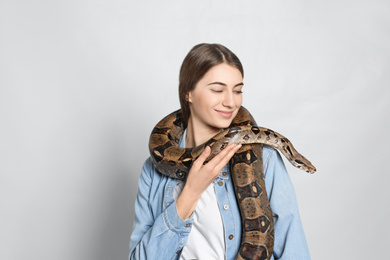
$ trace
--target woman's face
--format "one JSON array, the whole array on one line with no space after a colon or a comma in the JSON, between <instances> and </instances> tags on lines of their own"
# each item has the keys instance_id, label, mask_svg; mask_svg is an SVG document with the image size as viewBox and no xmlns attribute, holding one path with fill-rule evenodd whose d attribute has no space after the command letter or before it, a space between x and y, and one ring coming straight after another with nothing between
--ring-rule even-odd
<instances>
[{"instance_id":1,"label":"woman's face","mask_svg":"<svg viewBox=\"0 0 390 260\"><path fill-rule=\"evenodd\" d=\"M194 90L189 92L188 98L190 109L190 118L189 118L196 127L208 128L214 131L226 128L230 125L233 119L236 115L242 103L242 94L243 80L241 72L236 68L226 63L222 63L211 68L198 82L195 86Z\"/></svg>"}]
</instances>

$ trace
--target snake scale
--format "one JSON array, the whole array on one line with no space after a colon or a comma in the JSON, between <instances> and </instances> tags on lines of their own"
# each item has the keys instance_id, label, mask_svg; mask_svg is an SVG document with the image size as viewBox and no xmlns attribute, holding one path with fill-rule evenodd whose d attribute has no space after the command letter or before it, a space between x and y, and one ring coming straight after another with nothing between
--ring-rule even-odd
<instances>
[{"instance_id":1,"label":"snake scale","mask_svg":"<svg viewBox=\"0 0 390 260\"><path fill-rule=\"evenodd\" d=\"M274 228L273 217L265 186L262 158L262 145L268 145L278 149L293 165L309 173L313 173L317 170L308 160L296 151L290 141L285 137L269 129L257 126L255 121L246 108L241 107L229 128L222 131L202 145L192 148L180 148L178 144L184 131L182 116L180 110L174 112L165 117L156 125L151 134L149 144L149 148L152 159L158 171L171 178L185 180L193 162L203 151L206 146L211 146L211 153L206 162L210 160L230 143L242 144L242 146L231 159L230 165L234 186L242 220L242 234L240 250L235 259L256 260L267 260L271 258L274 244Z\"/></svg>"}]
</instances>

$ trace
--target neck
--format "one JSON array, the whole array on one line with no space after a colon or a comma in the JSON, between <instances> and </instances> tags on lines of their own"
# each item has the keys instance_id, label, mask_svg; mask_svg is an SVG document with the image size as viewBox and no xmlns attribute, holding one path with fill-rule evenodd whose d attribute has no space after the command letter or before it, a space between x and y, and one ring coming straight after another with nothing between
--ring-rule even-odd
<instances>
[{"instance_id":1,"label":"neck","mask_svg":"<svg viewBox=\"0 0 390 260\"><path fill-rule=\"evenodd\" d=\"M200 127L197 123L192 120L190 115L190 117L188 121L186 137L185 142L186 144L186 148L190 148L198 146L204 143L214 136L218 133L219 133L221 129L208 127Z\"/></svg>"}]
</instances>

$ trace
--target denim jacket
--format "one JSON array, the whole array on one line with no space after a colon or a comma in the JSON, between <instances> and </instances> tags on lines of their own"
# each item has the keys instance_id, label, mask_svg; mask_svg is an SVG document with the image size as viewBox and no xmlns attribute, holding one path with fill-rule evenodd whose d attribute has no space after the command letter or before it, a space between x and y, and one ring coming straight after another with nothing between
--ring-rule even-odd
<instances>
[{"instance_id":1,"label":"denim jacket","mask_svg":"<svg viewBox=\"0 0 390 260\"><path fill-rule=\"evenodd\" d=\"M139 181L139 189L135 204L135 217L130 242L129 259L145 260L166 259L179 259L181 251L186 244L194 220L192 216L183 221L178 214L174 197L174 189L181 181L164 176L157 171L149 157L144 164ZM310 259L309 253L299 215L298 208L293 187L283 162L278 152L272 148L264 146L263 151L263 160L266 190L272 209L275 226L275 234L274 249L272 259L297 260L305 260ZM223 222L226 246L226 259L234 259L239 250L241 235L241 220L228 165L227 164L215 182L215 190ZM183 137L179 146L184 147Z\"/></svg>"}]
</instances>

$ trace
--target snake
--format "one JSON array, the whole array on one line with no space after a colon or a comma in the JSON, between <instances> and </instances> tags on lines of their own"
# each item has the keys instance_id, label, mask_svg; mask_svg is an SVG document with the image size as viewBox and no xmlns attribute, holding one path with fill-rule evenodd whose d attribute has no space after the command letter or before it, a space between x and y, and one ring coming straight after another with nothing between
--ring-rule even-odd
<instances>
[{"instance_id":1,"label":"snake","mask_svg":"<svg viewBox=\"0 0 390 260\"><path fill-rule=\"evenodd\" d=\"M185 129L182 113L180 109L166 116L153 128L149 142L149 151L153 162L157 170L162 174L168 177L185 181L191 168L193 162L197 159L207 146L211 147L211 152L205 162L206 163L231 143L242 144L238 151L234 154L230 161L230 167L234 188L240 211L242 229L241 244L235 260L269 260L272 255L274 243L274 225L273 216L265 185L262 152L264 145L273 147L280 151L292 165L309 173L313 173L317 170L304 156L298 153L290 141L282 135L270 129L257 126L256 122L247 109L241 106L238 111L230 126L217 134L203 144L192 148L182 148L178 146Z\"/></svg>"}]
</instances>

